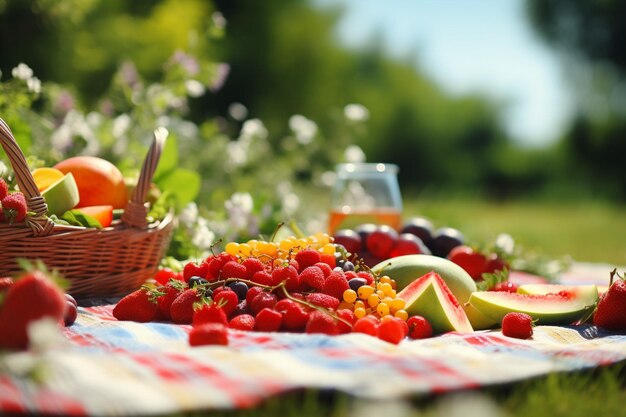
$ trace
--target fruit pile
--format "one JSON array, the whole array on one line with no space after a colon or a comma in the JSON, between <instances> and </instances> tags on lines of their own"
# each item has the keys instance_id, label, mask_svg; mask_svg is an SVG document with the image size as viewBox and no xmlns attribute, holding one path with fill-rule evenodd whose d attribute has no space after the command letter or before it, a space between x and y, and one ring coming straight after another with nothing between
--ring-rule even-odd
<instances>
[{"instance_id":1,"label":"fruit pile","mask_svg":"<svg viewBox=\"0 0 626 417\"><path fill-rule=\"evenodd\" d=\"M333 234L334 242L343 246L351 253L354 259L362 258L366 265L372 267L387 259L406 255L419 254L432 255L448 259L462 267L477 282L483 281L485 274L494 274L509 269L510 265L502 251L489 250L481 251L466 244L464 235L457 229L449 227L435 229L431 221L422 217L413 217L404 223L399 231L387 225L362 224L353 229L340 229ZM517 289L509 283L499 285L498 289L513 292Z\"/></svg>"},{"instance_id":2,"label":"fruit pile","mask_svg":"<svg viewBox=\"0 0 626 417\"><path fill-rule=\"evenodd\" d=\"M30 325L39 320L47 318L60 325L71 326L76 319L78 312L77 302L71 295L64 293L59 284L59 279L46 271L42 266L37 269L32 268L17 278L5 277L0 278L0 345L0 349L26 349L29 344L29 335L28 330Z\"/></svg>"},{"instance_id":3,"label":"fruit pile","mask_svg":"<svg viewBox=\"0 0 626 417\"><path fill-rule=\"evenodd\" d=\"M27 204L24 195L20 192L9 192L9 189L8 185L3 178L0 178L0 222L5 222L11 224L24 221L27 215Z\"/></svg>"},{"instance_id":4,"label":"fruit pile","mask_svg":"<svg viewBox=\"0 0 626 417\"><path fill-rule=\"evenodd\" d=\"M194 325L190 335L190 344L211 343L227 343L227 328L251 331L277 331L319 333L333 335L355 332L365 333L393 343L398 343L406 337L427 337L433 334L429 323L422 317L409 317L403 299L398 297L396 282L387 276L374 274L362 264L345 259L345 250L335 245L327 234L320 233L304 238L289 237L277 242L254 240L243 243L229 242L222 253L211 256L199 263L188 262L180 274L162 268L155 277L156 285L143 287L120 300L112 312L117 319L144 322L158 320L170 320L175 323Z\"/></svg>"}]
</instances>

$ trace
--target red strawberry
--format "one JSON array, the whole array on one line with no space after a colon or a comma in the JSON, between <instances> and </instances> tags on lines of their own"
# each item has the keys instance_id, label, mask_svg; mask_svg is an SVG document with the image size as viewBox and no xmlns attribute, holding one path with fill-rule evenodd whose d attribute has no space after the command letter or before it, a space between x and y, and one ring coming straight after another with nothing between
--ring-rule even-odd
<instances>
[{"instance_id":1,"label":"red strawberry","mask_svg":"<svg viewBox=\"0 0 626 417\"><path fill-rule=\"evenodd\" d=\"M285 281L285 288L290 291L295 291L298 289L300 282L298 272L298 270L292 266L284 266L275 268L272 272L272 280L275 285L284 281Z\"/></svg>"},{"instance_id":2,"label":"red strawberry","mask_svg":"<svg viewBox=\"0 0 626 417\"><path fill-rule=\"evenodd\" d=\"M343 294L349 287L348 281L346 280L345 275L339 272L333 272L325 281L322 291L323 293L331 296L339 300L343 300Z\"/></svg>"},{"instance_id":3,"label":"red strawberry","mask_svg":"<svg viewBox=\"0 0 626 417\"><path fill-rule=\"evenodd\" d=\"M235 257L225 252L223 252L218 255L206 263L208 268L208 272L207 279L211 281L221 278L222 270L225 264L230 261L236 261Z\"/></svg>"},{"instance_id":4,"label":"red strawberry","mask_svg":"<svg viewBox=\"0 0 626 417\"><path fill-rule=\"evenodd\" d=\"M593 319L594 325L613 331L622 331L626 330L626 280L618 275L617 280L613 281L616 271L611 274L611 284L598 303Z\"/></svg>"},{"instance_id":5,"label":"red strawberry","mask_svg":"<svg viewBox=\"0 0 626 417\"><path fill-rule=\"evenodd\" d=\"M433 336L433 330L431 325L424 317L415 315L408 318L407 323L409 330L408 336L412 339L419 339L428 338Z\"/></svg>"},{"instance_id":6,"label":"red strawberry","mask_svg":"<svg viewBox=\"0 0 626 417\"><path fill-rule=\"evenodd\" d=\"M367 334L374 337L377 337L378 333L379 320L373 316L366 316L361 318L356 321L353 327L353 332L357 333L362 333Z\"/></svg>"},{"instance_id":7,"label":"red strawberry","mask_svg":"<svg viewBox=\"0 0 626 417\"><path fill-rule=\"evenodd\" d=\"M170 314L172 321L179 324L188 324L192 323L194 311L194 303L198 302L202 300L202 295L198 291L196 287L182 291L171 305Z\"/></svg>"},{"instance_id":8,"label":"red strawberry","mask_svg":"<svg viewBox=\"0 0 626 417\"><path fill-rule=\"evenodd\" d=\"M262 285L274 285L272 277L269 272L263 271L256 271L258 272L254 273L251 279L252 282Z\"/></svg>"},{"instance_id":9,"label":"red strawberry","mask_svg":"<svg viewBox=\"0 0 626 417\"><path fill-rule=\"evenodd\" d=\"M176 299L187 287L186 283L173 279L165 285L160 286L156 289L157 293L157 303L160 314L166 320L171 320L170 308L172 304Z\"/></svg>"},{"instance_id":10,"label":"red strawberry","mask_svg":"<svg viewBox=\"0 0 626 417\"><path fill-rule=\"evenodd\" d=\"M258 312L255 318L256 322L255 327L255 331L274 332L279 330L282 324L283 315L280 312L270 308L264 308Z\"/></svg>"},{"instance_id":11,"label":"red strawberry","mask_svg":"<svg viewBox=\"0 0 626 417\"><path fill-rule=\"evenodd\" d=\"M300 274L300 282L305 283L309 286L317 290L321 290L324 286L325 277L324 273L320 267L316 266L311 266L304 269Z\"/></svg>"},{"instance_id":12,"label":"red strawberry","mask_svg":"<svg viewBox=\"0 0 626 417\"><path fill-rule=\"evenodd\" d=\"M171 279L177 279L178 275L178 274L169 268L160 268L156 273L154 277L155 281L159 284L162 285L166 285L170 280Z\"/></svg>"},{"instance_id":13,"label":"red strawberry","mask_svg":"<svg viewBox=\"0 0 626 417\"><path fill-rule=\"evenodd\" d=\"M53 280L41 271L33 271L24 274L6 291L3 304L0 310L0 348L21 349L26 348L28 344L28 326L33 322L45 317L49 317L59 324L63 321L66 308L66 301L62 291Z\"/></svg>"},{"instance_id":14,"label":"red strawberry","mask_svg":"<svg viewBox=\"0 0 626 417\"><path fill-rule=\"evenodd\" d=\"M324 275L324 278L328 277L332 272L332 269L327 263L323 262L319 262L314 265L315 266L321 269Z\"/></svg>"},{"instance_id":15,"label":"red strawberry","mask_svg":"<svg viewBox=\"0 0 626 417\"><path fill-rule=\"evenodd\" d=\"M389 318L381 321L380 325L378 327L378 338L393 344L399 344L405 336L405 332L403 328L402 320L394 317L388 316Z\"/></svg>"},{"instance_id":16,"label":"red strawberry","mask_svg":"<svg viewBox=\"0 0 626 417\"><path fill-rule=\"evenodd\" d=\"M309 312L301 304L289 299L283 299L276 303L275 309L283 314L282 323L283 328L288 331L303 331L306 325L309 317Z\"/></svg>"},{"instance_id":17,"label":"red strawberry","mask_svg":"<svg viewBox=\"0 0 626 417\"><path fill-rule=\"evenodd\" d=\"M313 249L303 249L296 254L295 259L298 263L299 268L298 271L301 271L308 267L313 265L316 263L320 262L321 258L319 252Z\"/></svg>"},{"instance_id":18,"label":"red strawberry","mask_svg":"<svg viewBox=\"0 0 626 417\"><path fill-rule=\"evenodd\" d=\"M239 302L237 294L232 290L227 287L216 294L214 292L213 298L214 302L218 304L223 310L226 315L230 317L237 307Z\"/></svg>"},{"instance_id":19,"label":"red strawberry","mask_svg":"<svg viewBox=\"0 0 626 417\"><path fill-rule=\"evenodd\" d=\"M336 311L337 316L347 322L347 323L338 320L337 324L338 328L338 334L346 334L351 332L354 324L356 320L356 316L354 314L352 310L346 309L343 309Z\"/></svg>"},{"instance_id":20,"label":"red strawberry","mask_svg":"<svg viewBox=\"0 0 626 417\"><path fill-rule=\"evenodd\" d=\"M230 328L239 330L248 331L252 331L254 328L256 323L255 318L251 315L247 314L243 314L235 317L230 320L229 325Z\"/></svg>"},{"instance_id":21,"label":"red strawberry","mask_svg":"<svg viewBox=\"0 0 626 417\"><path fill-rule=\"evenodd\" d=\"M222 324L216 323L208 323L197 327L194 327L189 334L189 342L190 346L215 345L228 345L228 334L227 327Z\"/></svg>"},{"instance_id":22,"label":"red strawberry","mask_svg":"<svg viewBox=\"0 0 626 417\"><path fill-rule=\"evenodd\" d=\"M325 313L321 311L315 310L310 315L305 329L306 333L319 333L331 335L337 335L339 332L336 319Z\"/></svg>"},{"instance_id":23,"label":"red strawberry","mask_svg":"<svg viewBox=\"0 0 626 417\"><path fill-rule=\"evenodd\" d=\"M451 261L462 267L475 281L481 281L483 273L487 272L487 266L488 260L486 256L480 252L466 245L461 245L452 249L448 255L447 258Z\"/></svg>"},{"instance_id":24,"label":"red strawberry","mask_svg":"<svg viewBox=\"0 0 626 417\"><path fill-rule=\"evenodd\" d=\"M318 293L310 293L305 296L306 301L318 306L334 310L338 307L340 303L338 299L332 296L326 294Z\"/></svg>"},{"instance_id":25,"label":"red strawberry","mask_svg":"<svg viewBox=\"0 0 626 417\"><path fill-rule=\"evenodd\" d=\"M113 316L119 320L123 320L141 322L148 322L155 319L159 310L156 297L149 289L143 287L131 293L122 298L115 306L113 310Z\"/></svg>"},{"instance_id":26,"label":"red strawberry","mask_svg":"<svg viewBox=\"0 0 626 417\"><path fill-rule=\"evenodd\" d=\"M190 277L197 276L202 278L206 278L207 274L208 274L209 268L208 264L204 263L204 262L199 265L193 262L189 262L184 266L183 273L184 281L189 282Z\"/></svg>"},{"instance_id":27,"label":"red strawberry","mask_svg":"<svg viewBox=\"0 0 626 417\"><path fill-rule=\"evenodd\" d=\"M1 277L0 280L0 294L9 289L13 284L13 279L10 277Z\"/></svg>"},{"instance_id":28,"label":"red strawberry","mask_svg":"<svg viewBox=\"0 0 626 417\"><path fill-rule=\"evenodd\" d=\"M27 208L26 201L24 196L21 192L17 192L8 195L4 197L1 201L2 210L5 220L11 224L22 221L25 219L27 212Z\"/></svg>"},{"instance_id":29,"label":"red strawberry","mask_svg":"<svg viewBox=\"0 0 626 417\"><path fill-rule=\"evenodd\" d=\"M195 310L193 315L192 322L193 326L199 326L208 323L220 323L226 326L228 325L228 321L227 316L223 308L219 306L216 302L208 304L204 304L196 310Z\"/></svg>"},{"instance_id":30,"label":"red strawberry","mask_svg":"<svg viewBox=\"0 0 626 417\"><path fill-rule=\"evenodd\" d=\"M533 334L533 320L531 316L525 313L513 312L506 314L502 320L502 334L506 336L522 339L529 339Z\"/></svg>"},{"instance_id":31,"label":"red strawberry","mask_svg":"<svg viewBox=\"0 0 626 417\"><path fill-rule=\"evenodd\" d=\"M265 267L262 261L257 258L249 258L245 259L242 263L246 270L246 274L245 278L251 280L255 273L260 271L264 271Z\"/></svg>"},{"instance_id":32,"label":"red strawberry","mask_svg":"<svg viewBox=\"0 0 626 417\"><path fill-rule=\"evenodd\" d=\"M4 199L9 193L8 189L8 185L4 179L5 178L0 178L0 200Z\"/></svg>"},{"instance_id":33,"label":"red strawberry","mask_svg":"<svg viewBox=\"0 0 626 417\"><path fill-rule=\"evenodd\" d=\"M222 269L222 273L221 278L225 279L228 278L239 278L243 279L247 278L247 270L245 266L241 264L236 261L230 261L225 263Z\"/></svg>"},{"instance_id":34,"label":"red strawberry","mask_svg":"<svg viewBox=\"0 0 626 417\"><path fill-rule=\"evenodd\" d=\"M336 260L334 255L322 253L320 256L320 262L322 262L328 265L331 269L335 267L336 265Z\"/></svg>"}]
</instances>

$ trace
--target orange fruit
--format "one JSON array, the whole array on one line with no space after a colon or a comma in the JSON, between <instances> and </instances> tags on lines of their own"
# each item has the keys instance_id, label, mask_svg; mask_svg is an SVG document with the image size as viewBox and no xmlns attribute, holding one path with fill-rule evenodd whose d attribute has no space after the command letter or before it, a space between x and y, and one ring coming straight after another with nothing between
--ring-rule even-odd
<instances>
[{"instance_id":1,"label":"orange fruit","mask_svg":"<svg viewBox=\"0 0 626 417\"><path fill-rule=\"evenodd\" d=\"M36 185L41 193L42 192L58 181L64 177L64 173L57 169L53 168L46 167L42 167L36 169L32 171L32 175Z\"/></svg>"},{"instance_id":2,"label":"orange fruit","mask_svg":"<svg viewBox=\"0 0 626 417\"><path fill-rule=\"evenodd\" d=\"M76 156L57 163L54 167L64 173L72 173L76 181L80 196L80 200L76 208L90 206L111 205L115 209L124 208L128 202L126 186L122 174L116 166L107 160L98 157L90 156Z\"/></svg>"},{"instance_id":3,"label":"orange fruit","mask_svg":"<svg viewBox=\"0 0 626 417\"><path fill-rule=\"evenodd\" d=\"M102 227L107 227L111 225L113 218L113 206L109 205L103 205L99 206L92 206L82 207L77 210L94 218L99 221Z\"/></svg>"}]
</instances>

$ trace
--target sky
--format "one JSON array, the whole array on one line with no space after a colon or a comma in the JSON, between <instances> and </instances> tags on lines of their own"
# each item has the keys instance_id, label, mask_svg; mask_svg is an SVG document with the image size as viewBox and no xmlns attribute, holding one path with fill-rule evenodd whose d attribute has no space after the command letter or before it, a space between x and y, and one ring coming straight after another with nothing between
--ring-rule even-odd
<instances>
[{"instance_id":1,"label":"sky","mask_svg":"<svg viewBox=\"0 0 626 417\"><path fill-rule=\"evenodd\" d=\"M525 16L523 0L314 0L319 7L344 5L345 11L337 29L337 35L345 45L356 48L367 45L375 34L382 34L388 53L396 57L417 56L417 65L445 90L454 95L478 92L504 104L502 122L509 135L521 144L529 146L543 146L557 139L571 117L572 109L565 82L562 78L562 67L555 53L538 38Z\"/></svg>"}]
</instances>

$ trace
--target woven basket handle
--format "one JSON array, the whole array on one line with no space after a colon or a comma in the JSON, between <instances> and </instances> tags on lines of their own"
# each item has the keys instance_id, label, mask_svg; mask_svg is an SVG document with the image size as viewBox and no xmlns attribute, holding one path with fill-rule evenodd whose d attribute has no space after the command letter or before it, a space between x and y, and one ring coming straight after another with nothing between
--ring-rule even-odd
<instances>
[{"instance_id":1,"label":"woven basket handle","mask_svg":"<svg viewBox=\"0 0 626 417\"><path fill-rule=\"evenodd\" d=\"M24 155L13 135L9 127L4 120L0 118L0 142L11 163L20 190L25 196L27 203L28 211L35 214L27 216L25 222L26 226L30 228L35 236L44 236L49 234L53 229L55 225L46 215L47 209L47 205L44 199L41 195L28 166Z\"/></svg>"},{"instance_id":2,"label":"woven basket handle","mask_svg":"<svg viewBox=\"0 0 626 417\"><path fill-rule=\"evenodd\" d=\"M159 127L154 132L154 139L149 150L141 170L137 185L129 202L126 207L122 216L122 222L127 226L139 228L145 228L147 225L147 216L148 208L145 199L148 192L162 152L164 148L168 132L164 127Z\"/></svg>"}]
</instances>

